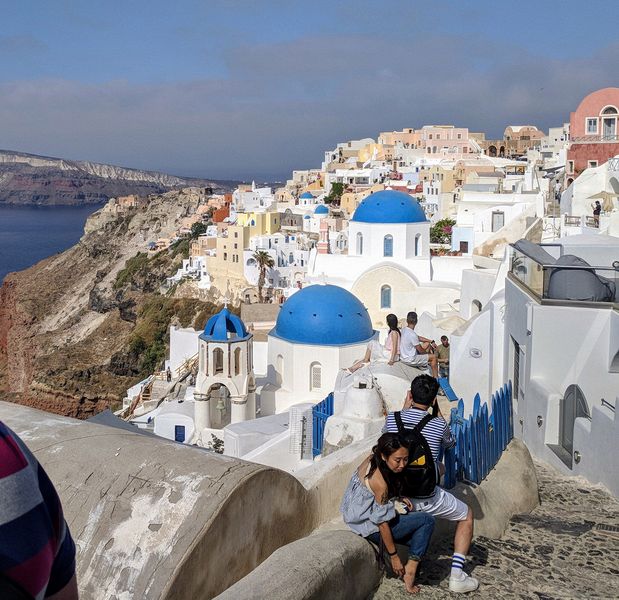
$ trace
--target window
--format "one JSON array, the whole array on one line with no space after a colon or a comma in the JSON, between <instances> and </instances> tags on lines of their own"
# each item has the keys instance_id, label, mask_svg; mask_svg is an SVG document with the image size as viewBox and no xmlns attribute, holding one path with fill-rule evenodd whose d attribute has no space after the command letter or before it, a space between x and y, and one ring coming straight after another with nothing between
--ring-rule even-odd
<instances>
[{"instance_id":1,"label":"window","mask_svg":"<svg viewBox=\"0 0 619 600\"><path fill-rule=\"evenodd\" d=\"M363 236L361 232L358 232L356 236L356 254L358 255L362 255L363 253Z\"/></svg>"},{"instance_id":2,"label":"window","mask_svg":"<svg viewBox=\"0 0 619 600\"><path fill-rule=\"evenodd\" d=\"M520 369L520 347L518 343L512 337L513 345L513 386L513 397L516 401L520 395L519 391Z\"/></svg>"},{"instance_id":3,"label":"window","mask_svg":"<svg viewBox=\"0 0 619 600\"><path fill-rule=\"evenodd\" d=\"M227 252L224 252L223 256L224 260L227 260Z\"/></svg>"},{"instance_id":4,"label":"window","mask_svg":"<svg viewBox=\"0 0 619 600\"><path fill-rule=\"evenodd\" d=\"M457 137L458 140L462 139L462 135L463 134L459 133L458 132Z\"/></svg>"},{"instance_id":5,"label":"window","mask_svg":"<svg viewBox=\"0 0 619 600\"><path fill-rule=\"evenodd\" d=\"M238 232L235 231L234 233L234 237L237 238L238 236Z\"/></svg>"},{"instance_id":6,"label":"window","mask_svg":"<svg viewBox=\"0 0 619 600\"><path fill-rule=\"evenodd\" d=\"M284 364L283 355L279 354L276 358L275 369L276 384L281 386L284 376Z\"/></svg>"},{"instance_id":7,"label":"window","mask_svg":"<svg viewBox=\"0 0 619 600\"><path fill-rule=\"evenodd\" d=\"M472 301L471 308L471 316L480 312L481 312L482 306L481 302L480 301L476 299Z\"/></svg>"},{"instance_id":8,"label":"window","mask_svg":"<svg viewBox=\"0 0 619 600\"><path fill-rule=\"evenodd\" d=\"M616 127L617 117L612 117L610 118L604 118L602 124L602 133L603 137L612 137L616 135Z\"/></svg>"},{"instance_id":9,"label":"window","mask_svg":"<svg viewBox=\"0 0 619 600\"><path fill-rule=\"evenodd\" d=\"M380 305L381 309L391 309L391 287L387 285L382 285L380 292Z\"/></svg>"},{"instance_id":10,"label":"window","mask_svg":"<svg viewBox=\"0 0 619 600\"><path fill-rule=\"evenodd\" d=\"M234 371L235 375L239 375L241 371L241 348L236 348L234 353L235 365L235 369Z\"/></svg>"},{"instance_id":11,"label":"window","mask_svg":"<svg viewBox=\"0 0 619 600\"><path fill-rule=\"evenodd\" d=\"M321 367L320 363L315 362L310 365L310 391L316 391L320 390L322 386L321 383Z\"/></svg>"},{"instance_id":12,"label":"window","mask_svg":"<svg viewBox=\"0 0 619 600\"><path fill-rule=\"evenodd\" d=\"M588 168L594 168L598 166L598 161L596 160L589 160L588 163Z\"/></svg>"},{"instance_id":13,"label":"window","mask_svg":"<svg viewBox=\"0 0 619 600\"><path fill-rule=\"evenodd\" d=\"M224 363L223 356L224 354L222 348L216 348L213 352L214 374L218 374L223 373L223 367Z\"/></svg>"},{"instance_id":14,"label":"window","mask_svg":"<svg viewBox=\"0 0 619 600\"><path fill-rule=\"evenodd\" d=\"M496 232L504 226L504 212L500 211L492 211L492 232Z\"/></svg>"},{"instance_id":15,"label":"window","mask_svg":"<svg viewBox=\"0 0 619 600\"><path fill-rule=\"evenodd\" d=\"M386 235L384 238L384 256L387 257L392 257L393 255L393 237L390 235Z\"/></svg>"},{"instance_id":16,"label":"window","mask_svg":"<svg viewBox=\"0 0 619 600\"><path fill-rule=\"evenodd\" d=\"M601 113L603 115L618 114L618 113L617 109L613 106L609 106L605 108L604 108Z\"/></svg>"},{"instance_id":17,"label":"window","mask_svg":"<svg viewBox=\"0 0 619 600\"><path fill-rule=\"evenodd\" d=\"M418 257L421 253L421 234L417 234L415 237L414 244L414 255Z\"/></svg>"},{"instance_id":18,"label":"window","mask_svg":"<svg viewBox=\"0 0 619 600\"><path fill-rule=\"evenodd\" d=\"M568 160L568 173L573 173L574 171L574 161L572 160Z\"/></svg>"},{"instance_id":19,"label":"window","mask_svg":"<svg viewBox=\"0 0 619 600\"><path fill-rule=\"evenodd\" d=\"M593 135L597 134L598 124L598 119L596 118L587 118L586 121L586 134L589 135Z\"/></svg>"}]
</instances>

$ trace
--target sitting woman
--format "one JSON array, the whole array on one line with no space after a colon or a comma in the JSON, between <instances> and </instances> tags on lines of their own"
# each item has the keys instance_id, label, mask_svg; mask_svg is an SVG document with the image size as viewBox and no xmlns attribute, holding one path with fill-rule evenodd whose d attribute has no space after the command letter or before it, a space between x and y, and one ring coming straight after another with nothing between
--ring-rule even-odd
<instances>
[{"instance_id":1,"label":"sitting woman","mask_svg":"<svg viewBox=\"0 0 619 600\"><path fill-rule=\"evenodd\" d=\"M389 330L384 347L376 339L369 341L364 358L355 362L352 366L347 369L351 374L369 362L382 362L387 361L390 366L399 360L400 336L400 331L398 327L398 320L396 314L388 314L386 320Z\"/></svg>"},{"instance_id":2,"label":"sitting woman","mask_svg":"<svg viewBox=\"0 0 619 600\"><path fill-rule=\"evenodd\" d=\"M434 517L424 512L415 512L412 504L408 498L394 499L399 495L400 479L399 475L408 463L408 449L398 434L385 433L378 440L369 457L365 459L354 473L346 490L340 508L344 521L354 532L384 547L389 555L393 572L403 579L408 592L417 593L420 588L414 583L418 565L428 546L434 527ZM404 567L397 553L395 542L400 542L409 546L408 559Z\"/></svg>"}]
</instances>

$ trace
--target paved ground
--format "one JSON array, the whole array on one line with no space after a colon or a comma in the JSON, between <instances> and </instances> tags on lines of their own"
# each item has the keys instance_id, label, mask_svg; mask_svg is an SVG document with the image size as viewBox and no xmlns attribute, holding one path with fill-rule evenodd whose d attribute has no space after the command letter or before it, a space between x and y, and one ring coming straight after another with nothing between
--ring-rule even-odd
<instances>
[{"instance_id":1,"label":"paved ground","mask_svg":"<svg viewBox=\"0 0 619 600\"><path fill-rule=\"evenodd\" d=\"M580 479L563 477L544 463L535 462L539 481L541 505L530 514L514 516L502 540L479 538L473 544L466 569L481 581L479 591L464 595L472 599L534 599L539 600L604 599L619 598L619 533L607 534L595 530L596 524L619 525L619 502L608 494ZM419 580L423 590L415 597L431 599L458 596L448 591L451 544L445 542L423 564ZM403 583L398 579L385 577L373 600L396 600L413 597L405 591Z\"/></svg>"}]
</instances>

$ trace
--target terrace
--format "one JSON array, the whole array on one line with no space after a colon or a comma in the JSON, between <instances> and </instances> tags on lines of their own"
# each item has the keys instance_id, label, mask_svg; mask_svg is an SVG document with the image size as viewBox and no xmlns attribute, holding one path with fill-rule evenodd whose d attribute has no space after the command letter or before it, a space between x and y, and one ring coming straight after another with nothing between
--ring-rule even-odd
<instances>
[{"instance_id":1,"label":"terrace","mask_svg":"<svg viewBox=\"0 0 619 600\"><path fill-rule=\"evenodd\" d=\"M578 305L619 309L619 260L615 260L610 264L603 265L591 264L583 257L583 253L589 258L601 254L619 257L619 252L604 252L604 236L586 236L591 238L592 247L581 246L587 252L578 252L578 246L567 246L568 242L547 244L536 244L524 239L510 245L510 269L507 278L523 287L541 304Z\"/></svg>"}]
</instances>

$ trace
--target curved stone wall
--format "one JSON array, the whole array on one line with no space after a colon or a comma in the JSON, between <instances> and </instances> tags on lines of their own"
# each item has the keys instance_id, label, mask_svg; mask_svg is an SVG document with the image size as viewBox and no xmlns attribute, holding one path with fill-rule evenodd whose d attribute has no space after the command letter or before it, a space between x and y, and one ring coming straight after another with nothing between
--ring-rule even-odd
<instances>
[{"instance_id":1,"label":"curved stone wall","mask_svg":"<svg viewBox=\"0 0 619 600\"><path fill-rule=\"evenodd\" d=\"M304 517L315 511L305 510L308 496L303 487L295 478L283 472L157 438L49 414L21 406L0 402L0 419L20 435L46 470L59 492L70 528L78 548L78 578L82 598L120 599L129 598L160 599L212 598L252 570L279 547L307 534L314 525Z\"/></svg>"}]
</instances>

